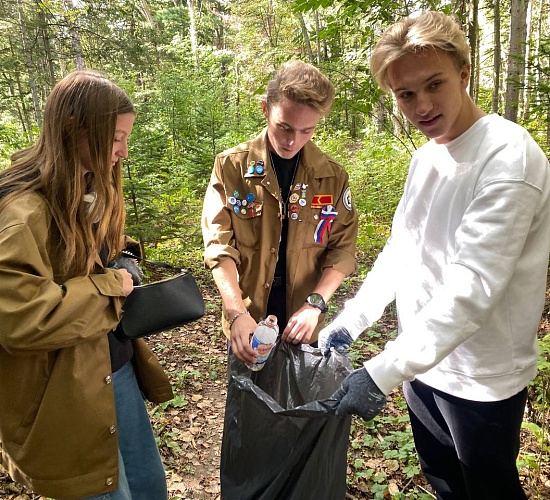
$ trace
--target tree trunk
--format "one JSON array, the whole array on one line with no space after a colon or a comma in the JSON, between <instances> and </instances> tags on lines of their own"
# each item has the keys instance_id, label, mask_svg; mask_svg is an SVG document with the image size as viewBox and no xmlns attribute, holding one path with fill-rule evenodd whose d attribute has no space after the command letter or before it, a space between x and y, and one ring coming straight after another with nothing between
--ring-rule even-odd
<instances>
[{"instance_id":1,"label":"tree trunk","mask_svg":"<svg viewBox=\"0 0 550 500\"><path fill-rule=\"evenodd\" d=\"M498 113L499 111L500 82L501 68L501 44L500 37L501 39L500 24L501 21L500 16L500 0L494 0L493 9L493 22L494 50L493 73L493 80L492 103L491 109L493 113Z\"/></svg>"},{"instance_id":2,"label":"tree trunk","mask_svg":"<svg viewBox=\"0 0 550 500\"><path fill-rule=\"evenodd\" d=\"M301 29L304 43L309 60L310 63L314 63L315 61L307 29L304 18L301 12L297 12L297 16Z\"/></svg>"},{"instance_id":3,"label":"tree trunk","mask_svg":"<svg viewBox=\"0 0 550 500\"><path fill-rule=\"evenodd\" d=\"M69 35L72 54L75 64L75 68L78 70L86 70L86 64L82 54L83 54L80 38L80 34L76 18L75 20L71 12L73 8L72 0L64 0L63 5L65 16L65 21L68 26Z\"/></svg>"},{"instance_id":4,"label":"tree trunk","mask_svg":"<svg viewBox=\"0 0 550 500\"><path fill-rule=\"evenodd\" d=\"M320 33L320 25L319 14L317 10L315 10L314 13L315 23L316 41L317 55L316 53L317 59L317 64L320 65L321 61L321 54Z\"/></svg>"},{"instance_id":5,"label":"tree trunk","mask_svg":"<svg viewBox=\"0 0 550 500\"><path fill-rule=\"evenodd\" d=\"M385 102L387 102L386 97L381 97L374 103L373 110L376 126L376 130L378 133L382 133L386 131L387 110L385 106Z\"/></svg>"},{"instance_id":6,"label":"tree trunk","mask_svg":"<svg viewBox=\"0 0 550 500\"><path fill-rule=\"evenodd\" d=\"M197 40L195 19L194 0L187 0L188 10L189 8L190 24L190 37L192 52L194 60L195 68L197 69L199 68L198 45Z\"/></svg>"},{"instance_id":7,"label":"tree trunk","mask_svg":"<svg viewBox=\"0 0 550 500\"><path fill-rule=\"evenodd\" d=\"M478 88L475 81L478 80L478 74L479 74L477 58L478 50L478 32L479 28L478 13L479 0L472 0L470 4L470 10L468 30L468 36L470 48L471 67L470 80L470 94L475 102L477 102L478 92Z\"/></svg>"},{"instance_id":8,"label":"tree trunk","mask_svg":"<svg viewBox=\"0 0 550 500\"><path fill-rule=\"evenodd\" d=\"M26 20L22 2L18 0L17 4L18 8L18 18L22 44L24 52L25 60L29 85L31 92L36 123L40 126L42 125L42 119L41 104L39 103L36 82L31 50L26 27Z\"/></svg>"},{"instance_id":9,"label":"tree trunk","mask_svg":"<svg viewBox=\"0 0 550 500\"><path fill-rule=\"evenodd\" d=\"M518 117L520 90L523 85L523 78L525 70L526 21L527 13L528 0L511 0L511 14L510 37L506 86L505 117L510 120L516 122Z\"/></svg>"},{"instance_id":10,"label":"tree trunk","mask_svg":"<svg viewBox=\"0 0 550 500\"><path fill-rule=\"evenodd\" d=\"M147 20L148 23L151 28L155 28L155 24L149 7L147 3L147 0L140 0L141 11L143 15Z\"/></svg>"},{"instance_id":11,"label":"tree trunk","mask_svg":"<svg viewBox=\"0 0 550 500\"><path fill-rule=\"evenodd\" d=\"M536 31L534 35L535 44L533 58L533 92L536 104L540 104L542 98L540 88L541 75L540 68L540 63L541 51L543 43L543 21L544 17L543 12L544 0L539 0L538 7L538 13L539 13ZM548 103L549 107L550 103Z\"/></svg>"},{"instance_id":12,"label":"tree trunk","mask_svg":"<svg viewBox=\"0 0 550 500\"><path fill-rule=\"evenodd\" d=\"M50 38L48 27L48 22L44 11L42 7L42 2L39 0L37 2L36 8L39 20L39 30L44 49L45 59L46 73L48 77L50 88L54 86L56 81L56 76L53 63L54 59L52 53L52 44Z\"/></svg>"},{"instance_id":13,"label":"tree trunk","mask_svg":"<svg viewBox=\"0 0 550 500\"><path fill-rule=\"evenodd\" d=\"M531 2L529 2L526 23L526 36L525 59L526 60L524 78L525 84L521 92L523 99L524 106L523 107L522 118L523 122L528 120L530 112L530 104L532 88L532 72L531 65L529 62L531 55L531 46L530 41L532 38L532 32L533 28L532 17L533 7Z\"/></svg>"}]
</instances>

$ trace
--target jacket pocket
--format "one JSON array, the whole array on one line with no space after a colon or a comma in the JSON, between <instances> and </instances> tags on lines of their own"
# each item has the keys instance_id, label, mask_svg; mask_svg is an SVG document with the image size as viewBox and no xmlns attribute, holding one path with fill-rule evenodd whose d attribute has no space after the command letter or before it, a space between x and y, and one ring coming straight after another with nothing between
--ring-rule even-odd
<instances>
[{"instance_id":1,"label":"jacket pocket","mask_svg":"<svg viewBox=\"0 0 550 500\"><path fill-rule=\"evenodd\" d=\"M244 205L232 205L233 215L233 229L236 242L237 248L241 245L250 248L260 248L260 236L263 230L262 225L264 222L264 205L262 201L251 204Z\"/></svg>"},{"instance_id":2,"label":"jacket pocket","mask_svg":"<svg viewBox=\"0 0 550 500\"><path fill-rule=\"evenodd\" d=\"M34 425L44 397L48 384L51 371L51 363L55 356L55 351L47 354L49 361L45 366L41 360L37 360L35 373L30 383L30 373L26 373L24 377L28 382L22 382L21 387L13 395L12 404L16 402L15 406L20 408L19 418L17 425L14 429L13 441L19 444L23 444L26 440L30 431ZM19 396L23 397L24 399L19 400Z\"/></svg>"}]
</instances>

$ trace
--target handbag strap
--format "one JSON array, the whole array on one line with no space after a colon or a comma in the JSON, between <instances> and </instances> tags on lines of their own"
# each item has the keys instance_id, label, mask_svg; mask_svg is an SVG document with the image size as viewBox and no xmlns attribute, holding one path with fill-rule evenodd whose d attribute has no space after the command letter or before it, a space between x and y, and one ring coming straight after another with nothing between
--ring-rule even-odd
<instances>
[{"instance_id":1,"label":"handbag strap","mask_svg":"<svg viewBox=\"0 0 550 500\"><path fill-rule=\"evenodd\" d=\"M152 265L168 269L176 270L180 272L186 272L183 268L178 267L165 262L149 260L137 256L128 250L125 249L121 251L121 255Z\"/></svg>"}]
</instances>

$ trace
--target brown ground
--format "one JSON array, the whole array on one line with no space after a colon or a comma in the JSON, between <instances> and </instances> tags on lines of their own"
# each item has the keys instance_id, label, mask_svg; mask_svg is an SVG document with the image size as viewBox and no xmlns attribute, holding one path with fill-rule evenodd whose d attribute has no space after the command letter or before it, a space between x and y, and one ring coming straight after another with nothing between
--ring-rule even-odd
<instances>
[{"instance_id":1,"label":"brown ground","mask_svg":"<svg viewBox=\"0 0 550 500\"><path fill-rule=\"evenodd\" d=\"M209 277L197 271L199 281L207 306L206 316L193 324L149 339L150 344L164 364L174 384L176 398L168 404L149 408L167 471L170 498L176 500L199 499L220 500L219 466L226 387L226 343L220 332L218 295ZM420 473L408 478L403 472L399 461L386 459L377 451L370 451L361 445L366 430L362 423L354 420L348 463L348 500L375 498L371 492L373 481L361 477L356 466L356 460L364 460L363 467L375 469L387 475L383 483L389 486L391 493L404 492L407 498L416 499L422 491L430 499L429 489ZM521 469L524 485L531 499L550 498L550 471L547 445L542 450L540 442L532 432L524 431L522 454L532 458L531 468ZM11 481L0 468L0 498L8 500L35 500L43 498L26 491ZM395 390L383 415L399 417L403 410L395 404L400 400L400 392ZM392 313L388 313L379 324L378 331L382 338L396 328ZM353 292L353 285L350 290L337 294L332 303L340 303ZM360 357L369 356L370 347L366 344L361 350ZM385 432L391 432L392 425L398 430L398 424L386 424ZM546 428L548 413L539 417ZM546 318L541 324L542 329L548 331ZM390 499L387 492L382 498Z\"/></svg>"}]
</instances>

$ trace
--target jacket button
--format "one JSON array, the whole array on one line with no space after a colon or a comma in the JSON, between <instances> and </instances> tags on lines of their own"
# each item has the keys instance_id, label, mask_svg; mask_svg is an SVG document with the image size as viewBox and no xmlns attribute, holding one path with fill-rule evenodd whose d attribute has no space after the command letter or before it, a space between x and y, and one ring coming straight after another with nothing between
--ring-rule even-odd
<instances>
[{"instance_id":1,"label":"jacket button","mask_svg":"<svg viewBox=\"0 0 550 500\"><path fill-rule=\"evenodd\" d=\"M276 253L276 249L275 248L271 248L270 251L273 255L274 254Z\"/></svg>"},{"instance_id":2,"label":"jacket button","mask_svg":"<svg viewBox=\"0 0 550 500\"><path fill-rule=\"evenodd\" d=\"M109 432L112 434L116 432L116 425L113 425L109 427Z\"/></svg>"},{"instance_id":3,"label":"jacket button","mask_svg":"<svg viewBox=\"0 0 550 500\"><path fill-rule=\"evenodd\" d=\"M112 381L112 377L109 375L104 378L105 385L106 384L110 384Z\"/></svg>"},{"instance_id":4,"label":"jacket button","mask_svg":"<svg viewBox=\"0 0 550 500\"><path fill-rule=\"evenodd\" d=\"M270 284L269 283L265 283L264 286L264 288L268 289L270 288Z\"/></svg>"},{"instance_id":5,"label":"jacket button","mask_svg":"<svg viewBox=\"0 0 550 500\"><path fill-rule=\"evenodd\" d=\"M109 486L113 484L114 483L114 479L112 477L108 477L106 480L106 484Z\"/></svg>"}]
</instances>

